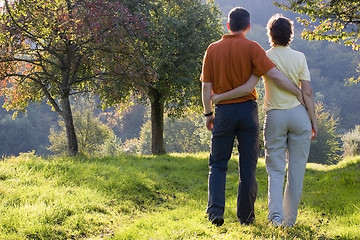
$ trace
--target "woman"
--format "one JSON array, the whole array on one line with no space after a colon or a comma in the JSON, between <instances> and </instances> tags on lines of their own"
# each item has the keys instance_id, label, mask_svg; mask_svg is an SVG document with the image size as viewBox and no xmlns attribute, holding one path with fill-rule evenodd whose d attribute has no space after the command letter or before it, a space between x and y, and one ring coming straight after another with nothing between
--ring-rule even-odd
<instances>
[{"instance_id":1,"label":"woman","mask_svg":"<svg viewBox=\"0 0 360 240\"><path fill-rule=\"evenodd\" d=\"M295 223L302 192L304 175L310 148L310 141L316 137L317 133L317 127L313 94L310 82L310 75L304 53L293 50L289 46L293 38L294 32L293 22L279 14L270 17L267 26L267 32L271 46L267 53L268 57L276 64L277 68L285 74L295 84L300 87L303 93L304 107L298 100L295 95L285 91L277 86L270 78L264 77L265 81L265 98L264 107L265 113L264 132L265 154L266 168L268 175L268 203L269 211L268 218L276 228L282 225L288 227L292 227ZM212 96L215 104L226 99L235 98L237 88L224 94ZM284 178L286 171L286 163L288 163L286 183L285 190L283 194Z\"/></svg>"}]
</instances>

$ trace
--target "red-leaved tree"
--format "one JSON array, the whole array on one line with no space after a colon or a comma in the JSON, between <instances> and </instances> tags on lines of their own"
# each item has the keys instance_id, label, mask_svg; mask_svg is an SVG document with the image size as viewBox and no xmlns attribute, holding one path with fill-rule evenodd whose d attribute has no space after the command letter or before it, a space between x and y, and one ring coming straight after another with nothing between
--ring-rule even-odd
<instances>
[{"instance_id":1,"label":"red-leaved tree","mask_svg":"<svg viewBox=\"0 0 360 240\"><path fill-rule=\"evenodd\" d=\"M78 145L74 127L70 101L73 95L90 92L96 93L109 104L127 99L136 84L138 92L140 86L146 86L152 77L151 71L146 68L141 56L138 52L142 44L139 40L145 36L144 28L146 21L141 15L132 13L120 0L6 0L0 12L0 95L4 96L5 102L4 107L18 111L26 109L29 102L43 101L44 98L64 120L67 135L69 155L75 155L78 151Z\"/></svg>"}]
</instances>

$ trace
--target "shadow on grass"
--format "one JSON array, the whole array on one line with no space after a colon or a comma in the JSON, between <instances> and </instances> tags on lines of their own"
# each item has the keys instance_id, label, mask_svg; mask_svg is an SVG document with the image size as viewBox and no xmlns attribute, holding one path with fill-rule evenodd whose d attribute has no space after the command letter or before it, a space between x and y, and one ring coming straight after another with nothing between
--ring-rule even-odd
<instances>
[{"instance_id":1,"label":"shadow on grass","mask_svg":"<svg viewBox=\"0 0 360 240\"><path fill-rule=\"evenodd\" d=\"M196 201L205 211L207 197L208 160L206 155L198 155L172 154L157 156L137 156L127 155L116 157L94 158L73 158L68 161L60 162L51 167L47 166L46 174L50 177L57 176L60 185L85 187L101 193L105 196L108 202L104 204L114 208L118 211L129 215L145 213L160 212L175 209ZM325 170L307 169L305 175L303 196L300 211L312 211L316 215L310 217L308 222L301 222L292 229L275 229L269 226L265 217L267 210L265 206L262 210L262 219L258 219L256 224L247 230L249 235L262 239L336 239L336 237L328 237L325 230L318 230L332 218L345 217L358 210L360 195L360 178L359 174L360 166L360 160L340 168L334 168ZM227 178L227 196L236 197L238 177L237 161L235 157L230 160ZM267 174L263 164L259 164L257 171L257 177L259 187L257 205L266 206L267 192ZM236 231L238 224L230 221L230 231ZM40 170L46 165L38 165L33 169ZM198 224L208 224L207 221ZM351 237L347 239L357 239Z\"/></svg>"},{"instance_id":2,"label":"shadow on grass","mask_svg":"<svg viewBox=\"0 0 360 240\"><path fill-rule=\"evenodd\" d=\"M176 200L177 195L181 195L185 198L192 199L196 201L203 201L207 194L207 181L208 173L207 158L203 156L199 157L192 155L182 155L143 156L123 156L116 158L110 158L90 159L84 162L91 165L95 162L99 163L98 168L93 167L93 171L98 173L97 178L87 181L83 181L82 184L86 184L90 187L95 187L99 190L119 196L119 197L131 200L136 204L142 205L146 202L149 204L162 204L169 200ZM302 204L314 209L322 214L331 215L336 214L336 216L349 214L344 205L359 207L360 191L353 191L360 188L360 160L340 168L334 168L331 170L323 170L307 169L305 175ZM237 160L233 157L229 163L229 167L227 177L229 184L227 184L227 191L236 192L238 179ZM264 165L259 165L257 171L257 177L259 188L259 197L267 198L267 175ZM107 171L102 171L103 166Z\"/></svg>"},{"instance_id":3,"label":"shadow on grass","mask_svg":"<svg viewBox=\"0 0 360 240\"><path fill-rule=\"evenodd\" d=\"M62 176L64 184L81 186L85 186L107 195L109 199L115 200L119 203L124 204L123 210L131 206L141 211L152 210L159 207L164 207L170 209L176 207L179 201L189 200L198 201L203 201L207 194L207 177L208 171L207 164L207 160L189 155L189 156L180 155L142 156L126 155L112 158L87 158L74 159L74 165L63 165L64 170Z\"/></svg>"}]
</instances>

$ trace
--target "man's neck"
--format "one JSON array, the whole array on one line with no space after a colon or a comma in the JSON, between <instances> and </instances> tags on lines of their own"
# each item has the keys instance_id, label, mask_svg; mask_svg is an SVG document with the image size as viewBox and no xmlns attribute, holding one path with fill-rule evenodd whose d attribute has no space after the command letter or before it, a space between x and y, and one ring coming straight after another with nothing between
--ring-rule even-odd
<instances>
[{"instance_id":1,"label":"man's neck","mask_svg":"<svg viewBox=\"0 0 360 240\"><path fill-rule=\"evenodd\" d=\"M229 33L230 31L230 35L239 35L239 34L244 36L245 38L246 36L247 31L239 30L241 31L231 31L230 29Z\"/></svg>"}]
</instances>

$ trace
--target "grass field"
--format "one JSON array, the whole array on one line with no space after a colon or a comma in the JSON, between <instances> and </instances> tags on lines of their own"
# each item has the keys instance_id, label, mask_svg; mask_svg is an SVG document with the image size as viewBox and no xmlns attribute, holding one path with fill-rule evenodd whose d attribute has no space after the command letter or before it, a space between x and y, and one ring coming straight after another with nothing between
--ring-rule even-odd
<instances>
[{"instance_id":1,"label":"grass field","mask_svg":"<svg viewBox=\"0 0 360 240\"><path fill-rule=\"evenodd\" d=\"M267 177L263 159L259 160L257 174L259 189L256 205L256 222L250 226L241 226L236 219L236 196L238 176L237 169L237 161L235 157L230 161L227 182L225 224L219 228L211 225L207 220L205 212L207 197L207 154L172 154L160 156L136 156L126 155L115 157L94 158L78 157L74 158L60 157L44 159L29 153L15 158L7 158L0 162L0 239L165 239L320 239L360 239L360 157L348 158L334 166L327 166L308 164L305 178L303 195L297 224L292 228L273 228L267 220Z\"/></svg>"}]
</instances>

